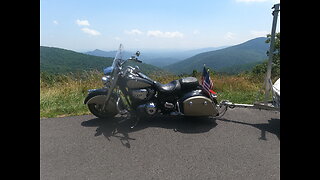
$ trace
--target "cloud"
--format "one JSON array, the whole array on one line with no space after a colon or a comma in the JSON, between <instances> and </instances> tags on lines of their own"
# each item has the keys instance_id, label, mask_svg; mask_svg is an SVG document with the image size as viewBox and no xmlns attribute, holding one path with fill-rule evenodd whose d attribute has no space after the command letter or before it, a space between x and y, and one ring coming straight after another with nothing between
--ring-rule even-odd
<instances>
[{"instance_id":1,"label":"cloud","mask_svg":"<svg viewBox=\"0 0 320 180\"><path fill-rule=\"evenodd\" d=\"M87 28L81 28L81 30L85 33L90 34L88 35L98 36L96 35L101 35L101 33L93 29ZM76 21L76 25L77 24L80 26L90 26L89 22L87 21L89 20L81 20L77 19Z\"/></svg>"},{"instance_id":2,"label":"cloud","mask_svg":"<svg viewBox=\"0 0 320 180\"><path fill-rule=\"evenodd\" d=\"M119 37L115 37L113 38L117 41L120 41L122 39Z\"/></svg>"},{"instance_id":3,"label":"cloud","mask_svg":"<svg viewBox=\"0 0 320 180\"><path fill-rule=\"evenodd\" d=\"M81 20L77 19L76 21L76 25L77 24L80 26L90 26L89 22L87 21L89 20Z\"/></svg>"},{"instance_id":4,"label":"cloud","mask_svg":"<svg viewBox=\"0 0 320 180\"><path fill-rule=\"evenodd\" d=\"M157 30L153 31L149 31L147 32L147 36L153 37L168 38L183 38L184 36L184 34L180 32L177 31L173 32L164 32Z\"/></svg>"},{"instance_id":5,"label":"cloud","mask_svg":"<svg viewBox=\"0 0 320 180\"><path fill-rule=\"evenodd\" d=\"M224 38L230 40L235 38L235 33L229 32L227 32L224 37L226 37Z\"/></svg>"},{"instance_id":6,"label":"cloud","mask_svg":"<svg viewBox=\"0 0 320 180\"><path fill-rule=\"evenodd\" d=\"M81 30L85 33L95 36L102 34L101 33L95 30L87 28L82 28Z\"/></svg>"},{"instance_id":7,"label":"cloud","mask_svg":"<svg viewBox=\"0 0 320 180\"><path fill-rule=\"evenodd\" d=\"M52 22L56 25L58 25L58 21L56 20L55 20Z\"/></svg>"},{"instance_id":8,"label":"cloud","mask_svg":"<svg viewBox=\"0 0 320 180\"><path fill-rule=\"evenodd\" d=\"M124 31L125 34L134 35L138 35L143 34L143 32L137 29L133 29L129 31L127 30Z\"/></svg>"},{"instance_id":9,"label":"cloud","mask_svg":"<svg viewBox=\"0 0 320 180\"><path fill-rule=\"evenodd\" d=\"M261 31L251 30L250 33L252 36L257 37L266 37L267 34L270 34L270 32L266 31Z\"/></svg>"},{"instance_id":10,"label":"cloud","mask_svg":"<svg viewBox=\"0 0 320 180\"><path fill-rule=\"evenodd\" d=\"M193 31L194 36L195 35L200 33L199 30L197 30L197 29Z\"/></svg>"}]
</instances>

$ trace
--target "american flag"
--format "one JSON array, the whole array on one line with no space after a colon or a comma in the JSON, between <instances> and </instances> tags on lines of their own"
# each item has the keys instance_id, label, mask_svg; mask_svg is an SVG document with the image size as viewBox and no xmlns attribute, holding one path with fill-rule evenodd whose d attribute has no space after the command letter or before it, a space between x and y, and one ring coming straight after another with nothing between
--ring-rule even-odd
<instances>
[{"instance_id":1,"label":"american flag","mask_svg":"<svg viewBox=\"0 0 320 180\"><path fill-rule=\"evenodd\" d=\"M201 85L206 92L210 95L210 93L215 94L217 93L213 91L213 83L211 79L208 71L205 67L204 65L202 76L201 79Z\"/></svg>"}]
</instances>

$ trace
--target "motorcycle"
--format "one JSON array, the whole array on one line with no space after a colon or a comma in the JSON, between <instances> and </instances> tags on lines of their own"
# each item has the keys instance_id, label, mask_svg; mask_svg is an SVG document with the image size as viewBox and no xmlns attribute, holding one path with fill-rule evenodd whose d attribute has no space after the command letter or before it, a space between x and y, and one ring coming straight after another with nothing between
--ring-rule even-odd
<instances>
[{"instance_id":1,"label":"motorcycle","mask_svg":"<svg viewBox=\"0 0 320 180\"><path fill-rule=\"evenodd\" d=\"M195 77L187 77L172 81L166 84L162 84L149 78L149 77L142 73L138 66L133 67L131 66L124 67L125 63L131 61L139 63L143 62L138 59L140 52L138 51L128 59L122 59L123 49L122 43L121 43L111 66L104 69L104 75L102 79L104 86L100 89L92 89L88 90L88 94L83 103L88 106L90 112L97 117L102 119L111 118L118 114L123 115L127 115L131 117L135 116L137 120L135 126L141 118L151 118L159 114L192 117L214 117L219 115L219 111L217 109L217 97L214 93L209 94L204 92L204 90Z\"/></svg>"}]
</instances>

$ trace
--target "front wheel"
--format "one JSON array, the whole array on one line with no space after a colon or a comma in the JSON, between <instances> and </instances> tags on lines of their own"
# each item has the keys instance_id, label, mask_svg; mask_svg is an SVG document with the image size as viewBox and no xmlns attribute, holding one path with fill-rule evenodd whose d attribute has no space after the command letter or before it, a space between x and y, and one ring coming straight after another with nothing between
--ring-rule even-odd
<instances>
[{"instance_id":1,"label":"front wheel","mask_svg":"<svg viewBox=\"0 0 320 180\"><path fill-rule=\"evenodd\" d=\"M106 105L104 111L103 108L103 104L98 104L92 103L88 104L88 108L91 113L97 117L102 119L111 118L118 114L118 112L116 108L115 99L112 97L110 97L110 99L108 103L108 105Z\"/></svg>"},{"instance_id":2,"label":"front wheel","mask_svg":"<svg viewBox=\"0 0 320 180\"><path fill-rule=\"evenodd\" d=\"M103 106L99 104L88 104L89 111L94 115L99 118L104 119L113 117L117 114L116 112L112 112L104 111L102 109Z\"/></svg>"}]
</instances>

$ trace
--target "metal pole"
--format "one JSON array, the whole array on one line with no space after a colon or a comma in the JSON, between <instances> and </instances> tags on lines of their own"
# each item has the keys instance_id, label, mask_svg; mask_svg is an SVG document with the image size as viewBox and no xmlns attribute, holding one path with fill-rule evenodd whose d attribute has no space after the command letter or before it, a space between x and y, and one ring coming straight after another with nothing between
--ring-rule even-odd
<instances>
[{"instance_id":1,"label":"metal pole","mask_svg":"<svg viewBox=\"0 0 320 180\"><path fill-rule=\"evenodd\" d=\"M277 23L277 19L280 6L280 2L279 4L276 4L271 8L274 9L273 14L272 12L273 17L273 21L271 33L271 39L270 44L269 55L268 53L269 59L268 64L266 77L265 81L266 89L265 96L265 100L264 102L266 105L269 97L269 93L271 88L271 84L269 80L271 79L271 75L272 63L274 49L275 35L276 27Z\"/></svg>"}]
</instances>

